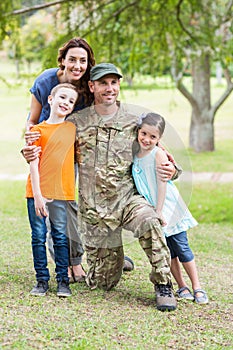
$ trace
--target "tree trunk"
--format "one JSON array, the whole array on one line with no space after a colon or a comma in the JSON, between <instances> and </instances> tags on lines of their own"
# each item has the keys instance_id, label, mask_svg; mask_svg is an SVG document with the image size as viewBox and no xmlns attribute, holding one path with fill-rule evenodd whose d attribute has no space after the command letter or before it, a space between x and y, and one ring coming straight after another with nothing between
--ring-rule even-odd
<instances>
[{"instance_id":1,"label":"tree trunk","mask_svg":"<svg viewBox=\"0 0 233 350\"><path fill-rule=\"evenodd\" d=\"M191 102L192 108L192 112L190 128L190 133L189 146L197 152L208 151L214 151L214 127L213 123L214 119L213 111L211 111L210 86L210 62L208 54L203 54L193 60L192 64L193 98Z\"/></svg>"},{"instance_id":2,"label":"tree trunk","mask_svg":"<svg viewBox=\"0 0 233 350\"><path fill-rule=\"evenodd\" d=\"M16 58L15 60L16 70L16 74L18 80L20 77L20 63L19 59Z\"/></svg>"},{"instance_id":3,"label":"tree trunk","mask_svg":"<svg viewBox=\"0 0 233 350\"><path fill-rule=\"evenodd\" d=\"M196 117L192 117L191 122L190 128L189 143L190 147L197 152L210 151L214 151L215 147L214 140L214 123L210 121L205 116L201 116L201 122L199 119L198 122Z\"/></svg>"}]
</instances>

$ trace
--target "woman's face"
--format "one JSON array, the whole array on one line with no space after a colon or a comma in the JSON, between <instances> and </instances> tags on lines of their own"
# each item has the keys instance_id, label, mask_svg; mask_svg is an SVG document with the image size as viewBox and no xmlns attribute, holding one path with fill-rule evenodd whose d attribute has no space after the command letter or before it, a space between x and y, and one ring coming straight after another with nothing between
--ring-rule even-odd
<instances>
[{"instance_id":1,"label":"woman's face","mask_svg":"<svg viewBox=\"0 0 233 350\"><path fill-rule=\"evenodd\" d=\"M63 72L67 82L75 84L75 82L81 79L81 78L85 73L87 68L88 62L88 55L86 50L82 48L78 47L74 47L76 48L70 48L67 52L66 56L62 61L62 65L65 67Z\"/></svg>"}]
</instances>

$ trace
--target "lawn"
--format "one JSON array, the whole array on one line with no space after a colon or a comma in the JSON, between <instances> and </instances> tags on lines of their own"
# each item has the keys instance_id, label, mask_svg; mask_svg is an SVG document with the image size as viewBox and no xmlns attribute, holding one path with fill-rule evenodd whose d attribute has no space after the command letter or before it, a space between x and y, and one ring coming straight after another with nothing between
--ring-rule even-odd
<instances>
[{"instance_id":1,"label":"lawn","mask_svg":"<svg viewBox=\"0 0 233 350\"><path fill-rule=\"evenodd\" d=\"M91 291L83 284L71 285L73 296L68 299L60 299L56 297L56 287L53 261L49 260L49 266L51 274L50 291L45 298L30 297L29 292L35 281L31 252L29 228L24 197L24 181L0 181L1 196L0 203L1 234L0 243L0 348L9 350L16 349L63 349L108 350L175 349L220 350L233 348L233 336L232 332L233 312L232 275L233 253L233 224L227 220L221 223L202 223L196 228L189 232L190 245L194 250L202 287L206 289L210 300L209 305L199 306L191 302L178 301L178 308L175 312L163 313L155 309L153 287L148 278L149 270L149 265L146 257L140 248L137 241L127 234L125 240L125 253L134 259L136 267L133 272L124 274L118 286L110 292L105 292L98 290ZM209 196L213 201L216 194L212 191Z\"/></svg>"},{"instance_id":2,"label":"lawn","mask_svg":"<svg viewBox=\"0 0 233 350\"><path fill-rule=\"evenodd\" d=\"M177 311L163 314L155 309L153 287L149 280L149 264L137 241L124 231L125 253L135 261L135 270L130 273L125 273L116 288L109 293L98 290L91 291L83 284L71 285L73 296L68 299L60 299L56 297L56 287L53 261L49 260L49 268L51 273L50 292L45 298L35 298L28 294L35 282L35 276L32 260L29 227L24 196L25 188L25 181L11 181L11 176L28 173L28 166L18 151L24 143L22 136L26 116L28 112L30 96L28 89L31 83L30 77L15 81L12 66L1 61L0 76L9 79L10 87L0 80L0 101L2 109L1 118L0 142L1 162L0 175L7 175L8 179L0 181L0 216L1 224L0 249L0 349L23 349L116 350L167 349L180 350L192 349L203 350L212 350L233 349L233 336L232 332L233 314L232 272L233 258L233 218L232 214L233 192L233 184L179 184L193 214L199 222L199 226L189 231L189 241L194 252L202 286L208 293L210 301L208 305L198 306L191 302L179 301ZM190 118L190 109L186 101L176 90L164 89L134 91L126 89L122 91L121 99L127 102L150 108L163 114L179 137L180 142L183 146L175 155L181 164L195 171L216 171L220 172L233 171L232 152L232 118L233 96L228 99L216 116L216 152L196 154L187 149L188 141L188 129ZM217 97L222 88L216 86L213 93L213 99Z\"/></svg>"}]
</instances>

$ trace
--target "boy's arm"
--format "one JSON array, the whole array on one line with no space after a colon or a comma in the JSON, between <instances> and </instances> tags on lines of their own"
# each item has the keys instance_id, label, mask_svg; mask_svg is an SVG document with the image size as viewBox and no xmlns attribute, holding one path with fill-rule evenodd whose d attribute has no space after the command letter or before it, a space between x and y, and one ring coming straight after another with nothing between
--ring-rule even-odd
<instances>
[{"instance_id":1,"label":"boy's arm","mask_svg":"<svg viewBox=\"0 0 233 350\"><path fill-rule=\"evenodd\" d=\"M43 217L48 216L45 206L45 202L42 196L40 186L39 165L39 158L36 158L36 159L30 162L30 173L32 188L34 199L34 203L35 207L36 215L42 218Z\"/></svg>"},{"instance_id":2,"label":"boy's arm","mask_svg":"<svg viewBox=\"0 0 233 350\"><path fill-rule=\"evenodd\" d=\"M157 166L167 162L167 158L166 154L162 149L158 149L156 153L156 175L158 191L157 200L156 211L158 215L162 225L163 226L167 225L163 217L162 212L165 199L166 193L167 182L162 180L160 176L157 176L158 172L157 171Z\"/></svg>"}]
</instances>

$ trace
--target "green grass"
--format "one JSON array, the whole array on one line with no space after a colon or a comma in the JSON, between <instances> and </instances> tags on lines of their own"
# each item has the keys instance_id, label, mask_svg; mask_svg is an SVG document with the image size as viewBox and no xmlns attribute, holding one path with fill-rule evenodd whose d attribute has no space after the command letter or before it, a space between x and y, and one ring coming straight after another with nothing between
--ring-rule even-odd
<instances>
[{"instance_id":1,"label":"green grass","mask_svg":"<svg viewBox=\"0 0 233 350\"><path fill-rule=\"evenodd\" d=\"M231 223L233 226L233 217L232 213L233 203L233 183L225 184L214 183L206 184L201 183L193 185L193 189L191 201L189 208L193 215L197 220L198 222L211 224L212 223Z\"/></svg>"},{"instance_id":2,"label":"green grass","mask_svg":"<svg viewBox=\"0 0 233 350\"><path fill-rule=\"evenodd\" d=\"M217 142L218 147L215 152L204 152L198 154L189 149L188 152L190 159L192 169L196 172L233 172L232 152L233 148L233 136L232 139L221 140Z\"/></svg>"},{"instance_id":3,"label":"green grass","mask_svg":"<svg viewBox=\"0 0 233 350\"><path fill-rule=\"evenodd\" d=\"M30 243L30 231L26 211L26 203L24 197L24 189L25 185L23 181L0 181L0 202L1 235L0 240L0 348L8 350L17 349L80 349L107 350L176 349L219 350L233 348L232 324L233 320L232 275L233 253L232 254L233 237L232 220L221 223L203 223L189 232L189 242L194 251L202 285L208 293L210 304L201 307L190 302L179 301L177 311L170 313L161 313L155 309L153 287L148 278L149 264L137 241L133 238L125 243L125 253L134 259L136 267L133 272L124 274L118 286L109 293L98 290L90 291L84 284L76 284L71 286L73 294L70 299L57 299L54 266L49 259L49 268L51 273L50 292L45 298L30 297L29 292L35 282ZM192 201L204 202L194 191ZM225 205L226 197L219 197L219 208ZM214 192L209 192L210 200L216 205ZM211 221L216 217L213 211ZM229 193L229 186L224 191Z\"/></svg>"}]
</instances>

